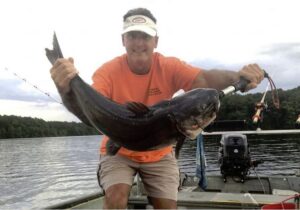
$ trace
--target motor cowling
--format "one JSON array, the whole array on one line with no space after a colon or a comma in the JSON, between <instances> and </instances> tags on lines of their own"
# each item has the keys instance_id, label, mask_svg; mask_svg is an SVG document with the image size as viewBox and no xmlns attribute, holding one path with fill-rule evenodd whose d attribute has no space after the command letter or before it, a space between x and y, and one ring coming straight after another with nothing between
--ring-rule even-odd
<instances>
[{"instance_id":1,"label":"motor cowling","mask_svg":"<svg viewBox=\"0 0 300 210\"><path fill-rule=\"evenodd\" d=\"M248 144L246 135L238 134L223 134L220 143L219 154L219 158L220 170L225 183L228 176L238 177L241 182L245 182L244 181L247 175L252 164L251 162L250 151Z\"/></svg>"}]
</instances>

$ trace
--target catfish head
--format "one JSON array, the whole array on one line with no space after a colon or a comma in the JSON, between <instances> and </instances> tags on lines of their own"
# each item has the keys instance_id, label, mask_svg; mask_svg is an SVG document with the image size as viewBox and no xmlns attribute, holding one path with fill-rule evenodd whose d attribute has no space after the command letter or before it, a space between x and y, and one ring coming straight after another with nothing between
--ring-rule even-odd
<instances>
[{"instance_id":1,"label":"catfish head","mask_svg":"<svg viewBox=\"0 0 300 210\"><path fill-rule=\"evenodd\" d=\"M175 119L177 129L185 136L190 139L195 139L203 130L207 126L215 119L220 106L219 94L216 89L202 88L197 88L199 89L194 89L176 97L172 99L172 105L174 102L175 108L172 114Z\"/></svg>"}]
</instances>

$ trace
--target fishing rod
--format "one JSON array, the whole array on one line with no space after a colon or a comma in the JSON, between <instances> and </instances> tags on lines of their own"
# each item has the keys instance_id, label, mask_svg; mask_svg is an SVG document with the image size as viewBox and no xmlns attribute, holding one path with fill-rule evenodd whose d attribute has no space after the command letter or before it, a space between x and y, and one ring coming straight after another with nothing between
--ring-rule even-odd
<instances>
[{"instance_id":1,"label":"fishing rod","mask_svg":"<svg viewBox=\"0 0 300 210\"><path fill-rule=\"evenodd\" d=\"M243 77L241 77L239 81L232 85L231 85L224 89L219 92L220 98L223 98L225 96L238 91L242 91L242 92L244 91L246 87L249 82L248 80Z\"/></svg>"},{"instance_id":2,"label":"fishing rod","mask_svg":"<svg viewBox=\"0 0 300 210\"><path fill-rule=\"evenodd\" d=\"M234 84L227 87L219 92L220 98L220 99L224 97L225 96L238 91L244 92L246 87L250 81L249 81L243 77L240 77L240 80ZM271 85L272 97L273 103L276 108L279 109L279 99L277 89L273 80L272 79L264 69L264 78L267 78L269 81L270 87Z\"/></svg>"},{"instance_id":3,"label":"fishing rod","mask_svg":"<svg viewBox=\"0 0 300 210\"><path fill-rule=\"evenodd\" d=\"M268 84L264 93L260 101L261 102L256 103L255 108L256 112L252 118L252 122L255 124L257 124L260 120L261 122L262 117L262 113L265 108L266 110L267 105L264 103L267 92L270 84L268 82Z\"/></svg>"},{"instance_id":4,"label":"fishing rod","mask_svg":"<svg viewBox=\"0 0 300 210\"><path fill-rule=\"evenodd\" d=\"M62 102L58 101L56 98L52 97L49 93L44 91L38 87L38 86L31 83L29 81L24 78L20 76L16 73L11 71L6 67L3 69L6 70L6 71L11 73L16 77L20 79L24 82L28 84L37 90L42 93L56 102L60 104L62 104Z\"/></svg>"},{"instance_id":5,"label":"fishing rod","mask_svg":"<svg viewBox=\"0 0 300 210\"><path fill-rule=\"evenodd\" d=\"M219 94L220 98L223 98L225 96L238 91L240 90L244 90L247 85L249 81L244 78L241 78L238 82L220 91Z\"/></svg>"}]
</instances>

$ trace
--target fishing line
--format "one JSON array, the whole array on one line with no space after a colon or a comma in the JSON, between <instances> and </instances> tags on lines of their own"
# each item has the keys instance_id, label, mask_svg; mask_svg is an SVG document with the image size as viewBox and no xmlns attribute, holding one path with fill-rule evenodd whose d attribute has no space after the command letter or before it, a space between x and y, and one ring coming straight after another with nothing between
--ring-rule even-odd
<instances>
[{"instance_id":1,"label":"fishing line","mask_svg":"<svg viewBox=\"0 0 300 210\"><path fill-rule=\"evenodd\" d=\"M262 187L264 194L266 194L266 191L260 177L257 172L254 166L253 169L258 179L260 184Z\"/></svg>"},{"instance_id":2,"label":"fishing line","mask_svg":"<svg viewBox=\"0 0 300 210\"><path fill-rule=\"evenodd\" d=\"M268 83L265 91L261 100L261 103L264 103L265 98L270 85L270 83Z\"/></svg>"},{"instance_id":3,"label":"fishing line","mask_svg":"<svg viewBox=\"0 0 300 210\"><path fill-rule=\"evenodd\" d=\"M64 104L58 100L50 95L49 93L44 91L37 86L31 83L24 78L19 76L17 73L11 71L6 67L3 69L6 70L6 71L11 73L15 76L20 79L24 82L28 84L34 88L48 97L56 102L60 104Z\"/></svg>"},{"instance_id":4,"label":"fishing line","mask_svg":"<svg viewBox=\"0 0 300 210\"><path fill-rule=\"evenodd\" d=\"M273 80L268 74L265 70L265 76L269 81L269 82L271 89L273 103L275 107L275 108L279 109L280 107L280 103L277 89L275 84Z\"/></svg>"}]
</instances>

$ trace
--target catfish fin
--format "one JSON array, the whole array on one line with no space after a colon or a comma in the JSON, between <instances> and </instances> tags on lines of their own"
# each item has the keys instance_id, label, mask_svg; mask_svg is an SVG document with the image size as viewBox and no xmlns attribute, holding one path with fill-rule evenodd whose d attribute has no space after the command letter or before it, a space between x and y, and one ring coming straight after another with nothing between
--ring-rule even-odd
<instances>
[{"instance_id":1,"label":"catfish fin","mask_svg":"<svg viewBox=\"0 0 300 210\"><path fill-rule=\"evenodd\" d=\"M139 102L127 102L125 105L127 109L134 113L135 114L139 116L142 115L147 114L150 110L147 106Z\"/></svg>"},{"instance_id":2,"label":"catfish fin","mask_svg":"<svg viewBox=\"0 0 300 210\"><path fill-rule=\"evenodd\" d=\"M110 139L109 139L106 144L106 150L107 154L112 156L113 155L114 155L118 152L121 147L113 141Z\"/></svg>"},{"instance_id":3,"label":"catfish fin","mask_svg":"<svg viewBox=\"0 0 300 210\"><path fill-rule=\"evenodd\" d=\"M53 40L53 49L51 50L47 48L45 49L46 51L46 55L48 59L51 63L53 66L55 62L58 58L63 58L63 55L58 42L57 37L55 32L54 31Z\"/></svg>"},{"instance_id":4,"label":"catfish fin","mask_svg":"<svg viewBox=\"0 0 300 210\"><path fill-rule=\"evenodd\" d=\"M178 136L177 141L175 148L175 156L177 160L179 158L179 154L182 147L184 143L186 138L184 137L179 137Z\"/></svg>"}]
</instances>

